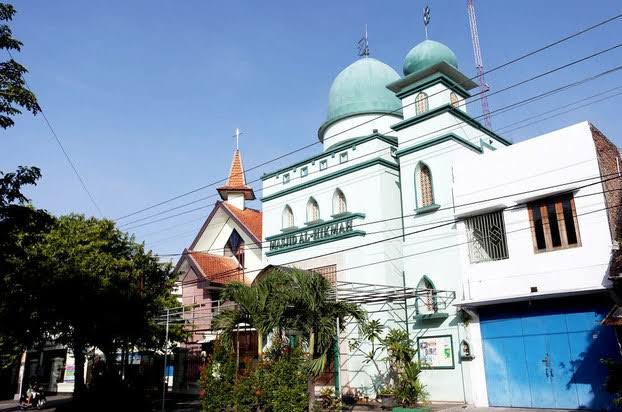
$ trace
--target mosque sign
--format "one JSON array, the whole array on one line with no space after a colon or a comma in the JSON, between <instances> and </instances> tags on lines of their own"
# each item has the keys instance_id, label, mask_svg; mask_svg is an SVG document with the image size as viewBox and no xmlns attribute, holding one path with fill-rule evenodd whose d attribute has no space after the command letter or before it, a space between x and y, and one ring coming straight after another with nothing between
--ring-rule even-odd
<instances>
[{"instance_id":1,"label":"mosque sign","mask_svg":"<svg viewBox=\"0 0 622 412\"><path fill-rule=\"evenodd\" d=\"M278 235L267 237L266 239L269 243L269 250L265 253L268 256L291 251L355 236L363 236L366 232L355 229L354 220L366 217L361 213L348 213L334 217L331 221L321 222L309 225L305 228L292 230Z\"/></svg>"}]
</instances>

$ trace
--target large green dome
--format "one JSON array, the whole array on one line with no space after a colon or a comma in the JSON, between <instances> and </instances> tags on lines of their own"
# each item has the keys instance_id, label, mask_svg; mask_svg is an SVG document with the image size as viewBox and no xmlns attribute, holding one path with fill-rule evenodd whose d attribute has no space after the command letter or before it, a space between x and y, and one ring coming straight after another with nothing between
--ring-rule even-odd
<instances>
[{"instance_id":1,"label":"large green dome","mask_svg":"<svg viewBox=\"0 0 622 412\"><path fill-rule=\"evenodd\" d=\"M327 121L325 125L338 119L351 115L365 113L394 113L400 116L401 102L391 91L386 88L388 84L400 79L399 74L391 67L375 59L367 57L358 60L340 72L333 82L329 94Z\"/></svg>"},{"instance_id":2,"label":"large green dome","mask_svg":"<svg viewBox=\"0 0 622 412\"><path fill-rule=\"evenodd\" d=\"M444 61L458 69L457 58L453 51L445 45L439 42L431 40L425 40L412 48L405 58L403 70L405 76L419 71L441 62Z\"/></svg>"}]
</instances>

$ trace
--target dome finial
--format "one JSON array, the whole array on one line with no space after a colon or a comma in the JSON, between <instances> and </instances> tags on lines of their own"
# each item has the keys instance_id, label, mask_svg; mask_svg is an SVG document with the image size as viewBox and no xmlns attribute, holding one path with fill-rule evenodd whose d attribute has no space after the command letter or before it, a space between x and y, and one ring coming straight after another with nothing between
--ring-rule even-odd
<instances>
[{"instance_id":1,"label":"dome finial","mask_svg":"<svg viewBox=\"0 0 622 412\"><path fill-rule=\"evenodd\" d=\"M370 53L369 48L369 47L367 25L366 23L365 26L365 30L364 35L358 42L358 55L364 57L368 57Z\"/></svg>"},{"instance_id":2,"label":"dome finial","mask_svg":"<svg viewBox=\"0 0 622 412\"><path fill-rule=\"evenodd\" d=\"M427 4L424 8L423 13L423 19L425 32L426 40L428 40L429 39L428 34L428 26L431 20L430 9L428 5Z\"/></svg>"}]
</instances>

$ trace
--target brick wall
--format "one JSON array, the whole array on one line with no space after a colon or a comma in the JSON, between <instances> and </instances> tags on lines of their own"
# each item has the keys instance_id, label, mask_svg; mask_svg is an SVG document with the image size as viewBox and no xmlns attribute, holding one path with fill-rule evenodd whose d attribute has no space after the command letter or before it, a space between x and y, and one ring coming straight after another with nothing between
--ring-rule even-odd
<instances>
[{"instance_id":1,"label":"brick wall","mask_svg":"<svg viewBox=\"0 0 622 412\"><path fill-rule=\"evenodd\" d=\"M622 161L619 149L605 136L594 126L590 124L591 133L595 144L600 172L604 181L603 186L608 215L611 234L613 240L622 241L622 177L618 177L618 165L622 170Z\"/></svg>"}]
</instances>

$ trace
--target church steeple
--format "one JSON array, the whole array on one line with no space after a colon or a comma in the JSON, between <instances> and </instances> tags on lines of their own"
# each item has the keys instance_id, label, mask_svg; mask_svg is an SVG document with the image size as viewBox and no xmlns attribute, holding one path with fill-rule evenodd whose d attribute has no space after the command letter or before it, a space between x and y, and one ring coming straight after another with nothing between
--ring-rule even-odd
<instances>
[{"instance_id":1,"label":"church steeple","mask_svg":"<svg viewBox=\"0 0 622 412\"><path fill-rule=\"evenodd\" d=\"M255 195L253 189L249 186L246 183L240 150L236 148L234 152L228 179L225 185L221 186L217 190L222 199L229 202L234 206L242 210L245 208L245 200L255 200Z\"/></svg>"}]
</instances>

